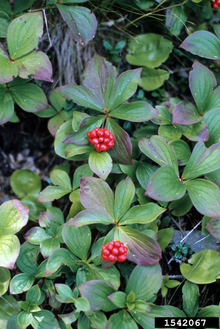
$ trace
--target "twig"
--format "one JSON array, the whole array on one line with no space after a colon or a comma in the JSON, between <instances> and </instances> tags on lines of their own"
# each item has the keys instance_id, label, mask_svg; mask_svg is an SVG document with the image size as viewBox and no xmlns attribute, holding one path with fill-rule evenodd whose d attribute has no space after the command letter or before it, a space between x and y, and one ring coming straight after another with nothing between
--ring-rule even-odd
<instances>
[{"instance_id":1,"label":"twig","mask_svg":"<svg viewBox=\"0 0 220 329\"><path fill-rule=\"evenodd\" d=\"M51 48L53 44L52 43L49 33L48 27L47 20L45 12L45 9L41 10L43 11L44 18L47 32L49 43L50 43L48 49L47 50Z\"/></svg>"},{"instance_id":2,"label":"twig","mask_svg":"<svg viewBox=\"0 0 220 329\"><path fill-rule=\"evenodd\" d=\"M182 243L196 228L197 227L201 224L202 221L198 222L200 223L196 223L198 224L189 232L187 234L180 242Z\"/></svg>"}]
</instances>

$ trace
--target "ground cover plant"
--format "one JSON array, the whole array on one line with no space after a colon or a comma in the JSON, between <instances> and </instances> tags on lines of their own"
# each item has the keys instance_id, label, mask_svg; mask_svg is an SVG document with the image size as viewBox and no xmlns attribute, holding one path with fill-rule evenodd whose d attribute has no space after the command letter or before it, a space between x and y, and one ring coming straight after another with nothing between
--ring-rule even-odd
<instances>
[{"instance_id":1,"label":"ground cover plant","mask_svg":"<svg viewBox=\"0 0 220 329\"><path fill-rule=\"evenodd\" d=\"M220 263L218 244L220 237L220 82L219 68L220 52L220 3L216 0L156 1L138 0L95 1L77 0L0 0L0 124L2 171L0 201L0 329L71 329L118 329L155 328L155 317L175 318L189 317L198 318L195 326L202 327L199 317L220 317L219 295ZM197 251L189 244L192 233L199 226L199 239L208 238L206 246ZM181 239L173 243L174 230L190 231ZM215 247L209 248L210 238L216 238ZM30 133L20 132L27 122Z\"/></svg>"}]
</instances>

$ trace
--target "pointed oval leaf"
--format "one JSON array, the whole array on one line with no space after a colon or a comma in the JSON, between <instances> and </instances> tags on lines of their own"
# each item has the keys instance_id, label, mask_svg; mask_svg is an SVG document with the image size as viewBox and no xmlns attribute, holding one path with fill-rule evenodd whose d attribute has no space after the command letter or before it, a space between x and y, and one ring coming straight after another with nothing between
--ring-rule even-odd
<instances>
[{"instance_id":1,"label":"pointed oval leaf","mask_svg":"<svg viewBox=\"0 0 220 329\"><path fill-rule=\"evenodd\" d=\"M11 279L11 275L9 270L6 268L0 267L0 275L1 279L0 286L0 295L4 295L5 293L8 289L9 284Z\"/></svg>"},{"instance_id":2,"label":"pointed oval leaf","mask_svg":"<svg viewBox=\"0 0 220 329\"><path fill-rule=\"evenodd\" d=\"M81 47L82 47L86 46L88 42L94 38L96 32L97 26L97 21L95 16L88 8L76 6L65 6L58 4L56 4L58 9L59 9L60 13L64 20L65 20L72 31L76 39L79 43Z\"/></svg>"},{"instance_id":3,"label":"pointed oval leaf","mask_svg":"<svg viewBox=\"0 0 220 329\"><path fill-rule=\"evenodd\" d=\"M17 104L24 110L28 112L35 112L43 110L47 108L48 106L47 100L45 95L41 88L31 83L25 83L25 84L13 86L14 87L10 87L10 93L14 99Z\"/></svg>"},{"instance_id":4,"label":"pointed oval leaf","mask_svg":"<svg viewBox=\"0 0 220 329\"><path fill-rule=\"evenodd\" d=\"M115 219L117 219L119 220L128 210L129 209L135 193L135 187L132 181L128 176L127 178L121 181L117 186L115 193L115 206L114 204Z\"/></svg>"},{"instance_id":5,"label":"pointed oval leaf","mask_svg":"<svg viewBox=\"0 0 220 329\"><path fill-rule=\"evenodd\" d=\"M40 251L44 258L48 258L54 251L60 248L60 241L61 239L59 237L55 238L51 237L44 240L40 243Z\"/></svg>"},{"instance_id":6,"label":"pointed oval leaf","mask_svg":"<svg viewBox=\"0 0 220 329\"><path fill-rule=\"evenodd\" d=\"M98 152L95 150L91 152L89 156L89 165L92 171L99 177L104 180L106 180L112 169L113 162L110 156L107 152Z\"/></svg>"},{"instance_id":7,"label":"pointed oval leaf","mask_svg":"<svg viewBox=\"0 0 220 329\"><path fill-rule=\"evenodd\" d=\"M189 139L189 140L201 142L207 141L209 138L209 132L206 124L203 120L199 122L192 125L182 125L176 124L177 127L179 131Z\"/></svg>"},{"instance_id":8,"label":"pointed oval leaf","mask_svg":"<svg viewBox=\"0 0 220 329\"><path fill-rule=\"evenodd\" d=\"M173 122L172 120L173 125L178 124L187 125L191 124L196 123L202 120L203 118L198 112L196 108L193 104L189 103L185 105L184 102L179 102L175 107L173 113Z\"/></svg>"},{"instance_id":9,"label":"pointed oval leaf","mask_svg":"<svg viewBox=\"0 0 220 329\"><path fill-rule=\"evenodd\" d=\"M19 72L19 76L24 79L28 79L30 75L31 75L33 79L44 80L44 81L53 82L51 78L52 74L52 66L50 61L47 55L44 53L40 51L34 51L22 57L15 60L15 64L17 65Z\"/></svg>"},{"instance_id":10,"label":"pointed oval leaf","mask_svg":"<svg viewBox=\"0 0 220 329\"><path fill-rule=\"evenodd\" d=\"M79 227L83 226L84 225L97 224L99 223L105 225L113 224L114 222L113 218L108 214L102 210L103 211L94 210L88 209L90 210L84 210L78 213L73 219L68 222L67 221L67 225L73 225Z\"/></svg>"},{"instance_id":11,"label":"pointed oval leaf","mask_svg":"<svg viewBox=\"0 0 220 329\"><path fill-rule=\"evenodd\" d=\"M198 177L210 172L220 169L220 140L218 143L213 145L208 148L205 148L204 143L200 142L196 144L194 148L190 158L183 172L182 177L184 180Z\"/></svg>"},{"instance_id":12,"label":"pointed oval leaf","mask_svg":"<svg viewBox=\"0 0 220 329\"><path fill-rule=\"evenodd\" d=\"M43 17L42 12L36 12L32 13L24 14L14 19L10 24L8 28L7 35L7 41L10 57L15 60L23 56L33 50L37 46L39 38L43 35Z\"/></svg>"},{"instance_id":13,"label":"pointed oval leaf","mask_svg":"<svg viewBox=\"0 0 220 329\"><path fill-rule=\"evenodd\" d=\"M142 68L138 68L140 69L130 70L124 72L119 76L115 82L110 95L108 99L106 104L108 111L115 108L128 99L134 94L137 88L137 84L140 78L140 75Z\"/></svg>"},{"instance_id":14,"label":"pointed oval leaf","mask_svg":"<svg viewBox=\"0 0 220 329\"><path fill-rule=\"evenodd\" d=\"M64 241L72 253L78 257L83 260L87 259L88 252L90 248L91 244L91 232L88 226L78 227L68 225L68 221L67 224L63 226L62 234Z\"/></svg>"},{"instance_id":15,"label":"pointed oval leaf","mask_svg":"<svg viewBox=\"0 0 220 329\"><path fill-rule=\"evenodd\" d=\"M220 41L214 34L207 31L198 31L189 35L183 42L179 47L188 51L195 55L197 55L204 58L214 59L220 59Z\"/></svg>"},{"instance_id":16,"label":"pointed oval leaf","mask_svg":"<svg viewBox=\"0 0 220 329\"><path fill-rule=\"evenodd\" d=\"M186 188L180 179L176 174L173 168L173 167L167 165L157 170L151 179L146 191L145 194L146 195L156 200L163 201L171 201L179 199L184 196L185 192L186 192Z\"/></svg>"},{"instance_id":17,"label":"pointed oval leaf","mask_svg":"<svg viewBox=\"0 0 220 329\"><path fill-rule=\"evenodd\" d=\"M33 284L35 280L33 276L31 274L27 273L20 273L22 274L18 274L13 277L10 283L10 293L13 294L19 294L30 289Z\"/></svg>"},{"instance_id":18,"label":"pointed oval leaf","mask_svg":"<svg viewBox=\"0 0 220 329\"><path fill-rule=\"evenodd\" d=\"M213 97L213 87L215 87L217 83L214 75L208 68L196 61L195 61L193 65L193 69L194 70L190 71L189 78L189 84L191 92L197 106L197 111L198 109L199 114L204 114L206 111Z\"/></svg>"},{"instance_id":19,"label":"pointed oval leaf","mask_svg":"<svg viewBox=\"0 0 220 329\"><path fill-rule=\"evenodd\" d=\"M67 188L67 189L71 190L71 183L70 178L66 171L57 169L51 171L50 176L51 182L55 185L56 185Z\"/></svg>"},{"instance_id":20,"label":"pointed oval leaf","mask_svg":"<svg viewBox=\"0 0 220 329\"><path fill-rule=\"evenodd\" d=\"M51 274L55 272L59 269L61 265L65 265L69 266L72 272L76 272L78 266L76 263L79 259L75 256L68 250L63 248L59 248L52 253L47 262L46 267L46 272L45 276L49 276Z\"/></svg>"},{"instance_id":21,"label":"pointed oval leaf","mask_svg":"<svg viewBox=\"0 0 220 329\"><path fill-rule=\"evenodd\" d=\"M203 250L201 251L196 253L192 256L188 262L190 263L188 264L183 264L180 266L180 270L183 276L189 281L198 284L206 284L210 283L215 282L219 274L220 258L217 251L213 250Z\"/></svg>"},{"instance_id":22,"label":"pointed oval leaf","mask_svg":"<svg viewBox=\"0 0 220 329\"><path fill-rule=\"evenodd\" d=\"M104 281L100 280L95 280L91 281L87 281L86 283L81 284L78 288L82 297L84 297L88 300L91 307L94 311L103 310L103 311L108 312L117 309L118 307L113 304L108 298L108 296L115 292L115 289Z\"/></svg>"},{"instance_id":23,"label":"pointed oval leaf","mask_svg":"<svg viewBox=\"0 0 220 329\"><path fill-rule=\"evenodd\" d=\"M161 250L156 240L139 231L132 228L128 226L122 226L116 229L118 236L117 238L124 243L127 243L128 250L128 254L127 259L136 264L145 266L152 265L158 263L161 257Z\"/></svg>"},{"instance_id":24,"label":"pointed oval leaf","mask_svg":"<svg viewBox=\"0 0 220 329\"><path fill-rule=\"evenodd\" d=\"M213 217L215 218L211 218L207 223L205 228L217 239L220 240L220 217Z\"/></svg>"},{"instance_id":25,"label":"pointed oval leaf","mask_svg":"<svg viewBox=\"0 0 220 329\"><path fill-rule=\"evenodd\" d=\"M26 233L24 237L28 242L33 244L38 245L43 241L49 238L51 238L51 234L50 236L43 228L37 227L33 227Z\"/></svg>"},{"instance_id":26,"label":"pointed oval leaf","mask_svg":"<svg viewBox=\"0 0 220 329\"><path fill-rule=\"evenodd\" d=\"M80 181L82 177L94 176L93 175L93 173L88 164L85 164L80 166L75 170L73 178L73 189L75 189L79 187L80 185Z\"/></svg>"},{"instance_id":27,"label":"pointed oval leaf","mask_svg":"<svg viewBox=\"0 0 220 329\"><path fill-rule=\"evenodd\" d=\"M189 212L193 205L189 196L187 192L183 197L178 200L171 202L168 207L171 212L174 216L183 216Z\"/></svg>"},{"instance_id":28,"label":"pointed oval leaf","mask_svg":"<svg viewBox=\"0 0 220 329\"><path fill-rule=\"evenodd\" d=\"M80 191L80 198L81 202L86 209L89 209L103 212L104 214L106 213L111 216L110 217L114 218L114 200L113 193L108 184L102 180L97 178L91 177L83 178L85 177L81 178Z\"/></svg>"},{"instance_id":29,"label":"pointed oval leaf","mask_svg":"<svg viewBox=\"0 0 220 329\"><path fill-rule=\"evenodd\" d=\"M168 109L164 106L158 105L157 107L156 105L156 110L160 113L157 116L151 119L152 122L158 125L168 125L172 123L172 116Z\"/></svg>"},{"instance_id":30,"label":"pointed oval leaf","mask_svg":"<svg viewBox=\"0 0 220 329\"><path fill-rule=\"evenodd\" d=\"M65 149L65 154L67 158L70 158L76 155L78 155L90 152L94 150L94 146L88 144L86 145L81 145L69 144Z\"/></svg>"},{"instance_id":31,"label":"pointed oval leaf","mask_svg":"<svg viewBox=\"0 0 220 329\"><path fill-rule=\"evenodd\" d=\"M151 178L155 172L158 168L158 166L155 166L148 163L143 162L139 162L136 172L136 175L139 182L142 187L146 190Z\"/></svg>"},{"instance_id":32,"label":"pointed oval leaf","mask_svg":"<svg viewBox=\"0 0 220 329\"><path fill-rule=\"evenodd\" d=\"M217 109L213 109L207 112L204 116L204 120L207 125L209 133L209 138L207 142L205 143L206 147L208 147L218 142L220 138L220 133L219 129L220 123L220 110L218 107Z\"/></svg>"},{"instance_id":33,"label":"pointed oval leaf","mask_svg":"<svg viewBox=\"0 0 220 329\"><path fill-rule=\"evenodd\" d=\"M0 83L6 83L12 81L18 74L18 69L14 61L11 61L7 53L4 49L4 48L0 43Z\"/></svg>"},{"instance_id":34,"label":"pointed oval leaf","mask_svg":"<svg viewBox=\"0 0 220 329\"><path fill-rule=\"evenodd\" d=\"M115 139L115 143L113 147L109 150L109 153L112 158L114 162L126 165L133 165L132 156L132 145L128 133L119 126L113 119L109 118L108 117L106 124L106 128L110 130L114 135Z\"/></svg>"},{"instance_id":35,"label":"pointed oval leaf","mask_svg":"<svg viewBox=\"0 0 220 329\"><path fill-rule=\"evenodd\" d=\"M179 166L182 166L187 164L191 154L190 148L188 144L182 140L173 140L175 141L171 141L170 144L173 148L177 158L177 162Z\"/></svg>"},{"instance_id":36,"label":"pointed oval leaf","mask_svg":"<svg viewBox=\"0 0 220 329\"><path fill-rule=\"evenodd\" d=\"M160 136L166 139L170 142L175 140L179 140L181 138L182 134L176 126L172 125L162 125L164 126L160 126L158 132L159 136Z\"/></svg>"},{"instance_id":37,"label":"pointed oval leaf","mask_svg":"<svg viewBox=\"0 0 220 329\"><path fill-rule=\"evenodd\" d=\"M119 291L114 293L107 297L114 303L114 304L120 308L122 308L126 307L126 294L123 292Z\"/></svg>"},{"instance_id":38,"label":"pointed oval leaf","mask_svg":"<svg viewBox=\"0 0 220 329\"><path fill-rule=\"evenodd\" d=\"M220 197L220 191L218 187L218 186L211 182L203 179L196 179L185 182L186 187L192 202L196 209L202 214L211 217L219 217L220 215L220 205L219 201Z\"/></svg>"},{"instance_id":39,"label":"pointed oval leaf","mask_svg":"<svg viewBox=\"0 0 220 329\"><path fill-rule=\"evenodd\" d=\"M42 310L40 311L32 314L32 315L34 319L32 322L32 326L34 323L34 328L37 329L45 329L43 328L52 329L59 329L60 327L57 320L52 312L51 312L47 310Z\"/></svg>"},{"instance_id":40,"label":"pointed oval leaf","mask_svg":"<svg viewBox=\"0 0 220 329\"><path fill-rule=\"evenodd\" d=\"M134 270L132 272L125 290L125 292L127 295L132 291L134 292L136 301L137 300L142 300L147 301L154 297L160 288L162 284L162 275L161 268L159 264L154 264L156 265L148 266L136 266Z\"/></svg>"},{"instance_id":41,"label":"pointed oval leaf","mask_svg":"<svg viewBox=\"0 0 220 329\"><path fill-rule=\"evenodd\" d=\"M149 103L142 101L138 102L128 103L124 103L120 105L110 112L109 115L110 117L114 117L119 119L126 120L134 122L140 122L147 121L158 115L158 111L153 108Z\"/></svg>"},{"instance_id":42,"label":"pointed oval leaf","mask_svg":"<svg viewBox=\"0 0 220 329\"><path fill-rule=\"evenodd\" d=\"M17 259L16 263L20 270L24 273L28 273L32 275L33 276L35 276L37 269L38 266L37 261L39 253L39 246L34 245L27 242L26 242L21 245L21 246L19 255Z\"/></svg>"},{"instance_id":43,"label":"pointed oval leaf","mask_svg":"<svg viewBox=\"0 0 220 329\"><path fill-rule=\"evenodd\" d=\"M67 194L71 192L71 190L64 187L56 186L48 186L50 187L46 187L43 191L41 191L37 199L38 202L47 202L52 201L56 199L58 199Z\"/></svg>"},{"instance_id":44,"label":"pointed oval leaf","mask_svg":"<svg viewBox=\"0 0 220 329\"><path fill-rule=\"evenodd\" d=\"M10 93L3 92L3 94L1 91L3 90L0 90L0 101L1 106L0 111L0 125L1 125L9 121L12 117L14 113L14 103L12 98L10 94Z\"/></svg>"},{"instance_id":45,"label":"pointed oval leaf","mask_svg":"<svg viewBox=\"0 0 220 329\"><path fill-rule=\"evenodd\" d=\"M178 168L176 156L172 147L167 140L159 136L152 136L150 140L145 137L140 140L138 145L140 149L144 154L157 163L161 166L168 165L172 166L177 175L178 175Z\"/></svg>"},{"instance_id":46,"label":"pointed oval leaf","mask_svg":"<svg viewBox=\"0 0 220 329\"><path fill-rule=\"evenodd\" d=\"M129 210L122 218L120 221L120 225L142 224L146 224L151 222L156 219L159 215L165 211L167 209L160 207L154 203L147 203L146 205L142 205L134 206L131 208Z\"/></svg>"},{"instance_id":47,"label":"pointed oval leaf","mask_svg":"<svg viewBox=\"0 0 220 329\"><path fill-rule=\"evenodd\" d=\"M105 328L108 329L138 329L138 327L136 323L129 313L125 310L122 310L110 316Z\"/></svg>"}]
</instances>

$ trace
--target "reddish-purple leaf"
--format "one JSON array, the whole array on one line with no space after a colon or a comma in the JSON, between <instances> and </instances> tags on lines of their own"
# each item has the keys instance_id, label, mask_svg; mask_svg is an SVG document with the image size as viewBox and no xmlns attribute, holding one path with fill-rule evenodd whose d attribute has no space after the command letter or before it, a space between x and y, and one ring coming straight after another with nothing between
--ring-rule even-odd
<instances>
[{"instance_id":1,"label":"reddish-purple leaf","mask_svg":"<svg viewBox=\"0 0 220 329\"><path fill-rule=\"evenodd\" d=\"M193 104L189 103L186 106L182 101L175 106L173 113L173 119L172 124L175 124L188 125L196 123L202 120L203 117L199 115L199 114L196 108Z\"/></svg>"},{"instance_id":2,"label":"reddish-purple leaf","mask_svg":"<svg viewBox=\"0 0 220 329\"><path fill-rule=\"evenodd\" d=\"M17 66L19 70L19 76L24 79L28 79L29 75L32 75L32 78L40 80L46 80L44 81L54 82L51 78L52 74L52 66L50 61L46 54L40 51L34 51L14 61L14 62Z\"/></svg>"},{"instance_id":3,"label":"reddish-purple leaf","mask_svg":"<svg viewBox=\"0 0 220 329\"><path fill-rule=\"evenodd\" d=\"M143 233L128 226L120 226L117 230L121 242L126 243L128 248L128 254L127 259L134 263L138 265L145 266L153 265L159 262L161 258L161 249L157 241Z\"/></svg>"},{"instance_id":4,"label":"reddish-purple leaf","mask_svg":"<svg viewBox=\"0 0 220 329\"><path fill-rule=\"evenodd\" d=\"M210 219L207 223L206 227L205 227L216 239L220 240L220 217L214 217Z\"/></svg>"},{"instance_id":5,"label":"reddish-purple leaf","mask_svg":"<svg viewBox=\"0 0 220 329\"><path fill-rule=\"evenodd\" d=\"M48 129L52 136L55 137L56 133L60 127L65 121L60 114L57 114L48 121Z\"/></svg>"},{"instance_id":6,"label":"reddish-purple leaf","mask_svg":"<svg viewBox=\"0 0 220 329\"><path fill-rule=\"evenodd\" d=\"M3 46L3 45L0 44L0 83L6 83L12 81L18 74L18 69L16 65L13 61L11 61L8 54L5 50Z\"/></svg>"},{"instance_id":7,"label":"reddish-purple leaf","mask_svg":"<svg viewBox=\"0 0 220 329\"><path fill-rule=\"evenodd\" d=\"M80 191L80 198L81 202L86 209L89 210L101 211L110 215L110 218L114 218L114 198L113 193L108 184L101 179L92 177L88 177L84 178L85 177L81 178Z\"/></svg>"},{"instance_id":8,"label":"reddish-purple leaf","mask_svg":"<svg viewBox=\"0 0 220 329\"><path fill-rule=\"evenodd\" d=\"M114 135L115 139L115 143L113 147L108 151L114 162L126 165L133 165L132 156L132 145L128 133L121 128L113 119L109 118L108 117L106 124L106 128L110 130Z\"/></svg>"}]
</instances>

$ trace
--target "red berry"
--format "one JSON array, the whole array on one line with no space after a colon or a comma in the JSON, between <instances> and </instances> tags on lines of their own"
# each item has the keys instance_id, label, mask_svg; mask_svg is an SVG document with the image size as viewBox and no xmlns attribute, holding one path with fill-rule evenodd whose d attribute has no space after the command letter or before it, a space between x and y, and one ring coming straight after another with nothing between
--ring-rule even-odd
<instances>
[{"instance_id":1,"label":"red berry","mask_svg":"<svg viewBox=\"0 0 220 329\"><path fill-rule=\"evenodd\" d=\"M105 244L107 245L102 246L102 259L106 261L107 260L111 262L113 262L117 261L122 262L126 260L127 256L128 249L122 242L118 241L110 241L112 242Z\"/></svg>"},{"instance_id":2,"label":"red berry","mask_svg":"<svg viewBox=\"0 0 220 329\"><path fill-rule=\"evenodd\" d=\"M96 127L96 128L88 132L87 131L87 136L90 143L93 144L97 152L106 151L107 151L114 146L114 143L115 139L113 134L106 128L103 129L101 128Z\"/></svg>"},{"instance_id":3,"label":"red berry","mask_svg":"<svg viewBox=\"0 0 220 329\"><path fill-rule=\"evenodd\" d=\"M218 4L216 3L214 3L213 6L214 9L218 9Z\"/></svg>"}]
</instances>

